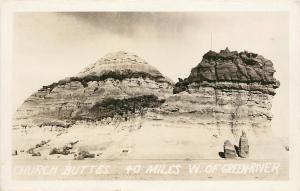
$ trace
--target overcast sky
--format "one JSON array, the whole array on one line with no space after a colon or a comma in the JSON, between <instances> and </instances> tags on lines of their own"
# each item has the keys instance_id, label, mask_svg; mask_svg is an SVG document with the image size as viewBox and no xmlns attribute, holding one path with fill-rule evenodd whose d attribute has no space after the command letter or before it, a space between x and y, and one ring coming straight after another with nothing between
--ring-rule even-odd
<instances>
[{"instance_id":1,"label":"overcast sky","mask_svg":"<svg viewBox=\"0 0 300 191\"><path fill-rule=\"evenodd\" d=\"M281 134L286 132L285 128L288 123L288 67L289 61L288 54L289 26L287 13L281 12L217 12L145 13L114 13L110 12L96 13L82 13L16 13L14 23L14 46L13 69L13 109L15 109L31 94L43 86L55 82L68 76L73 76L90 64L96 61L107 53L122 50L134 53L143 58L165 75L176 81L178 77L184 78L188 76L192 67L196 66L201 60L203 55L211 49L211 33L212 35L212 50L217 51L228 46L230 50L242 51L246 50L260 54L273 61L276 71L275 77L280 80L281 86L273 102L273 112L275 117L273 121L274 131Z\"/></svg>"}]
</instances>

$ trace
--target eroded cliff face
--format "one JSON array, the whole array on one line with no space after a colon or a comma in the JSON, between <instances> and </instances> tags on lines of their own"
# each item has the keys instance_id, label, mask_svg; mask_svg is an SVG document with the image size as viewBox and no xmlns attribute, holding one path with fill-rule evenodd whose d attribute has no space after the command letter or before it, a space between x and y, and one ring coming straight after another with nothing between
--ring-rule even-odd
<instances>
[{"instance_id":1,"label":"eroded cliff face","mask_svg":"<svg viewBox=\"0 0 300 191\"><path fill-rule=\"evenodd\" d=\"M231 51L227 48L224 50L222 50L218 53L210 51L204 55L202 60L196 67L192 69L189 77L183 80L179 78L179 82L175 84L174 93L178 93L185 90L188 90L188 85L194 82L202 86L209 87L213 87L217 89L232 89L252 91L259 91L266 94L275 95L275 89L279 87L280 83L273 77L275 70L273 67L273 63L269 60L260 55L244 51L239 53L236 51ZM220 82L227 82L225 83L218 83Z\"/></svg>"},{"instance_id":2,"label":"eroded cliff face","mask_svg":"<svg viewBox=\"0 0 300 191\"><path fill-rule=\"evenodd\" d=\"M153 106L162 104L165 98L171 96L173 86L172 82L166 78L158 71L136 55L121 51L122 52L111 53L105 56L95 63L85 69L76 76L65 79L42 88L30 96L15 113L14 120L15 125L39 124L46 121L59 121L86 120L101 120L105 115L98 114L104 112L108 109L111 109L110 115L105 117L113 117L116 115L132 115ZM96 107L98 106L107 106L106 110ZM131 105L134 105L134 110L131 110ZM138 104L142 102L148 104Z\"/></svg>"},{"instance_id":3,"label":"eroded cliff face","mask_svg":"<svg viewBox=\"0 0 300 191\"><path fill-rule=\"evenodd\" d=\"M43 87L28 98L16 112L14 117L13 148L19 151L33 149L44 157L57 158L49 154L53 148L63 148L70 143L76 143L73 148L74 152L85 147L90 153L102 153L97 157L106 159L131 158L200 159L218 159L225 140L237 145L242 131L246 132L251 148L250 157L268 159L286 155L284 149L270 133L272 116L272 100L275 95L275 89L279 87L279 83L273 76L275 71L272 62L257 54L245 52L232 52L227 49L217 53L211 51L204 55L202 61L193 69L188 77L180 80L175 85L158 71L144 60L135 55L124 52L119 52L108 54L95 63L85 69L77 75ZM46 140L52 140L45 146L39 144ZM66 159L70 159L71 155L60 155ZM125 156L123 150L129 151Z\"/></svg>"},{"instance_id":4,"label":"eroded cliff face","mask_svg":"<svg viewBox=\"0 0 300 191\"><path fill-rule=\"evenodd\" d=\"M95 63L85 69L76 76L68 78L44 87L29 97L16 112L14 121L15 125L37 125L53 121L100 121L108 118L117 121L125 121L130 118L143 117L138 119L153 125L160 125L205 128L210 129L213 134L226 131L238 136L242 130L257 134L270 131L272 116L271 111L272 99L275 94L275 89L279 87L279 83L273 76L274 72L273 63L261 56L254 53L230 51L226 49L218 53L210 51L203 56L203 60L192 70L190 76L180 80L175 85L158 71L144 60L135 55L124 52L119 52L108 54Z\"/></svg>"},{"instance_id":5,"label":"eroded cliff face","mask_svg":"<svg viewBox=\"0 0 300 191\"><path fill-rule=\"evenodd\" d=\"M189 77L185 79L181 79L175 84L173 92L176 94L168 98L162 107L162 112L173 115L186 116L183 118L179 117L174 120L187 121L206 127L215 127L220 130L225 129L229 130L235 135L241 134L241 130L251 131L255 133L270 131L272 116L271 111L272 103L272 99L275 94L275 89L279 87L279 82L273 76L274 72L273 63L261 56L254 53L230 51L226 48L218 53L210 51L203 56L203 60L196 67L192 69Z\"/></svg>"}]
</instances>

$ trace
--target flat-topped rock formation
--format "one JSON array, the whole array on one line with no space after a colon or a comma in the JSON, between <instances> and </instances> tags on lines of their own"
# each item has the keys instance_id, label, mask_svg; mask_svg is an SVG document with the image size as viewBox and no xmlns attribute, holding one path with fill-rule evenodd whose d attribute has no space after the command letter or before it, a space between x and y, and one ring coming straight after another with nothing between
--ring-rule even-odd
<instances>
[{"instance_id":1,"label":"flat-topped rock formation","mask_svg":"<svg viewBox=\"0 0 300 191\"><path fill-rule=\"evenodd\" d=\"M218 53L210 51L204 55L202 60L196 67L191 70L191 73L188 78L181 80L176 84L174 89L174 93L177 93L186 89L187 89L187 86L193 83L198 84L202 86L209 87L213 87L217 89L235 89L239 90L258 91L268 94L273 95L275 94L275 89L279 87L280 83L273 77L275 70L271 61L258 54L245 51L239 53L236 51L231 51L227 48L224 50L222 50Z\"/></svg>"},{"instance_id":2,"label":"flat-topped rock formation","mask_svg":"<svg viewBox=\"0 0 300 191\"><path fill-rule=\"evenodd\" d=\"M196 67L191 70L191 74L186 79L180 79L175 85L173 91L174 95L168 98L163 106L164 110L174 116L179 116L174 119L197 124L203 127L208 127L223 130L227 129L237 136L242 130L249 131L268 131L270 130L272 116L271 111L272 103L272 99L275 94L275 89L279 87L279 82L273 76L275 70L271 61L258 54L246 52L231 51L227 48L218 53L210 51L204 55L202 60Z\"/></svg>"}]
</instances>

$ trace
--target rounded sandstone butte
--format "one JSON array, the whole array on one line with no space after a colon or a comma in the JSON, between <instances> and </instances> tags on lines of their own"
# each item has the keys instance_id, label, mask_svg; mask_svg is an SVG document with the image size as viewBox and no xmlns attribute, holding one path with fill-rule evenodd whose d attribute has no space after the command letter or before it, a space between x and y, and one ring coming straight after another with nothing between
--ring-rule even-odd
<instances>
[{"instance_id":1,"label":"rounded sandstone butte","mask_svg":"<svg viewBox=\"0 0 300 191\"><path fill-rule=\"evenodd\" d=\"M34 121L34 123L50 122L52 124L57 120L66 120L89 119L94 120L103 117L100 112L109 115L104 117L113 117L116 113L119 115L141 109L136 102L143 103L147 101L148 105L144 106L155 107L161 104L163 99L172 93L173 86L173 82L164 76L154 67L150 65L143 59L133 54L122 51L111 53L106 55L95 63L86 68L76 76L67 78L43 87L26 99L22 105L15 114L15 124L28 124L26 120ZM115 111L117 107L118 111Z\"/></svg>"},{"instance_id":2,"label":"rounded sandstone butte","mask_svg":"<svg viewBox=\"0 0 300 191\"><path fill-rule=\"evenodd\" d=\"M280 84L278 80L273 77L275 70L271 61L258 54L245 51L241 52L231 51L227 48L225 50L221 50L219 53L212 51L207 52L203 57L202 61L195 67L191 71L191 73L187 79L181 80L175 85L174 92L175 93L186 90L188 85L192 83L196 83L200 85L209 86L216 86L216 88L231 89L229 88L235 89L256 90L265 93L273 95L275 94L274 89L278 88ZM246 84L251 86L238 86L235 84Z\"/></svg>"},{"instance_id":3,"label":"rounded sandstone butte","mask_svg":"<svg viewBox=\"0 0 300 191\"><path fill-rule=\"evenodd\" d=\"M136 77L140 76L143 77L148 77L160 81L167 82L172 84L171 80L170 80L165 77L154 67L148 64L145 60L138 56L134 54L128 52L122 51L107 54L103 57L93 64L87 67L82 71L77 76L83 78L87 76L93 76L118 75L121 77L131 76Z\"/></svg>"}]
</instances>

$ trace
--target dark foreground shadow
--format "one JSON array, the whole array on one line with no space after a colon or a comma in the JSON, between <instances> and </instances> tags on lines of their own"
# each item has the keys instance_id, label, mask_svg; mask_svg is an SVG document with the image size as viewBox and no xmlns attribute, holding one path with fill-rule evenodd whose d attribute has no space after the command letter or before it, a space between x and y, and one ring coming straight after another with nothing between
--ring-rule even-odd
<instances>
[{"instance_id":1,"label":"dark foreground shadow","mask_svg":"<svg viewBox=\"0 0 300 191\"><path fill-rule=\"evenodd\" d=\"M219 156L222 158L225 158L225 156L224 152L219 152Z\"/></svg>"}]
</instances>

